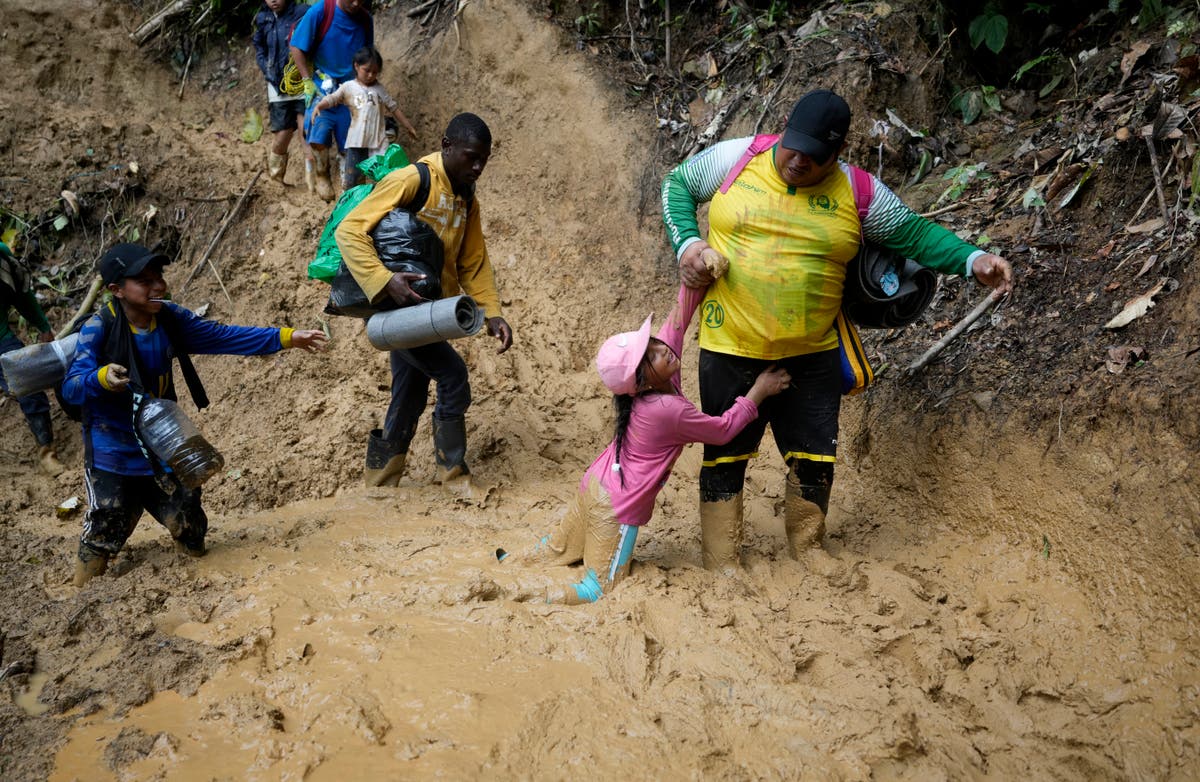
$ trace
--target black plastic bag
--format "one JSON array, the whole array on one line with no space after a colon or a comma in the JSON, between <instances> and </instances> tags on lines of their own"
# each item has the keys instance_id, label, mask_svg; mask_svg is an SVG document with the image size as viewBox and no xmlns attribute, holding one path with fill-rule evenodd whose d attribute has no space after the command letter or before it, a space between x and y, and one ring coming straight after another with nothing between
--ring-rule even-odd
<instances>
[{"instance_id":1,"label":"black plastic bag","mask_svg":"<svg viewBox=\"0 0 1200 782\"><path fill-rule=\"evenodd\" d=\"M843 311L860 328L897 328L915 322L930 304L937 287L937 275L931 270L886 248L870 243L864 243L859 253L848 265L843 302Z\"/></svg>"},{"instance_id":2,"label":"black plastic bag","mask_svg":"<svg viewBox=\"0 0 1200 782\"><path fill-rule=\"evenodd\" d=\"M426 279L414 281L409 286L425 300L441 299L441 274L444 263L444 252L441 239L431 227L406 208L396 208L389 212L371 233L378 256L385 267L392 272L407 272L427 275ZM374 304L369 300L343 261L331 282L330 297L325 309L327 314L357 317L368 317L374 313L399 308L398 304L385 293Z\"/></svg>"}]
</instances>

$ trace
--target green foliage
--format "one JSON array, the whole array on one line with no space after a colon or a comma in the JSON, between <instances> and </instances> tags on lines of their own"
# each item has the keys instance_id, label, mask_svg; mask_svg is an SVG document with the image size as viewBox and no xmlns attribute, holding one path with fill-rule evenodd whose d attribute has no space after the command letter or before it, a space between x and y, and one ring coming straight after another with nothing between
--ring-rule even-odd
<instances>
[{"instance_id":1,"label":"green foliage","mask_svg":"<svg viewBox=\"0 0 1200 782\"><path fill-rule=\"evenodd\" d=\"M600 2L593 2L589 10L582 12L575 20L576 29L584 36L594 36L601 30Z\"/></svg>"},{"instance_id":2,"label":"green foliage","mask_svg":"<svg viewBox=\"0 0 1200 782\"><path fill-rule=\"evenodd\" d=\"M995 87L985 85L979 87L967 89L958 93L950 102L950 108L959 111L965 124L972 124L985 110L995 113L1000 112L1001 108L999 95Z\"/></svg>"},{"instance_id":3,"label":"green foliage","mask_svg":"<svg viewBox=\"0 0 1200 782\"><path fill-rule=\"evenodd\" d=\"M998 54L1003 48L1008 34L1008 19L1004 15L989 10L970 21L968 32L972 48L977 49L984 43L994 53Z\"/></svg>"},{"instance_id":4,"label":"green foliage","mask_svg":"<svg viewBox=\"0 0 1200 782\"><path fill-rule=\"evenodd\" d=\"M956 201L973 181L990 178L991 174L985 171L987 165L985 161L974 164L967 164L950 169L943 175L943 179L951 181L949 185L936 201L937 205L950 201Z\"/></svg>"},{"instance_id":5,"label":"green foliage","mask_svg":"<svg viewBox=\"0 0 1200 782\"><path fill-rule=\"evenodd\" d=\"M1031 71L1048 72L1048 80L1039 90L1039 97L1045 97L1055 90L1069 72L1069 64L1064 56L1057 50L1049 50L1020 66L1013 77L1014 83L1020 82L1021 78Z\"/></svg>"}]
</instances>

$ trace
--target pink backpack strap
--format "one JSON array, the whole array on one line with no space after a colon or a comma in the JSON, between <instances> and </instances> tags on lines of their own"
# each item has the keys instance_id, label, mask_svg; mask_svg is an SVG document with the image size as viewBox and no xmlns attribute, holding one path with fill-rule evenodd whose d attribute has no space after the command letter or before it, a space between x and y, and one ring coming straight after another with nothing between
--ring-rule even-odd
<instances>
[{"instance_id":1,"label":"pink backpack strap","mask_svg":"<svg viewBox=\"0 0 1200 782\"><path fill-rule=\"evenodd\" d=\"M873 199L874 181L869 173L855 166L849 166L851 184L860 221L865 219Z\"/></svg>"},{"instance_id":2,"label":"pink backpack strap","mask_svg":"<svg viewBox=\"0 0 1200 782\"><path fill-rule=\"evenodd\" d=\"M776 134L761 134L754 137L750 145L730 171L718 191L723 194L727 192L739 175L754 157L774 146L780 136Z\"/></svg>"}]
</instances>

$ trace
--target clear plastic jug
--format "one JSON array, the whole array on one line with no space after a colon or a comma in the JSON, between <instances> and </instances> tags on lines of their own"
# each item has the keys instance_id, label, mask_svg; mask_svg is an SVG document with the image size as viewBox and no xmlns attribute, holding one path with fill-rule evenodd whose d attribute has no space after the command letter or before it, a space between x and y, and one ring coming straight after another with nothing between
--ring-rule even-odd
<instances>
[{"instance_id":1,"label":"clear plastic jug","mask_svg":"<svg viewBox=\"0 0 1200 782\"><path fill-rule=\"evenodd\" d=\"M185 488L196 489L224 467L224 457L208 442L175 402L166 399L150 398L145 401L139 411L136 424L143 443L174 472Z\"/></svg>"},{"instance_id":2,"label":"clear plastic jug","mask_svg":"<svg viewBox=\"0 0 1200 782\"><path fill-rule=\"evenodd\" d=\"M35 343L0 356L0 365L3 369L10 394L17 397L52 388L61 383L74 357L79 337L79 333L73 333L62 339L47 343Z\"/></svg>"}]
</instances>

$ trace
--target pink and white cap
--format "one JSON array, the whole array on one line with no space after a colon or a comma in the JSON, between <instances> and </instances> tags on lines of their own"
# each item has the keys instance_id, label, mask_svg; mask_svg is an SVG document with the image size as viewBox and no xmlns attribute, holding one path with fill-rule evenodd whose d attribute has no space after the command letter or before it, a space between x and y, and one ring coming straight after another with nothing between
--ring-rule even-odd
<instances>
[{"instance_id":1,"label":"pink and white cap","mask_svg":"<svg viewBox=\"0 0 1200 782\"><path fill-rule=\"evenodd\" d=\"M602 381L607 388L615 394L626 394L631 395L637 393L637 368L645 356L650 337L652 313L637 331L619 333L607 339L601 347L596 358L596 365Z\"/></svg>"}]
</instances>

